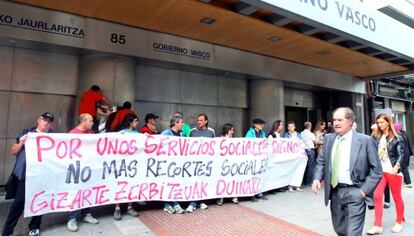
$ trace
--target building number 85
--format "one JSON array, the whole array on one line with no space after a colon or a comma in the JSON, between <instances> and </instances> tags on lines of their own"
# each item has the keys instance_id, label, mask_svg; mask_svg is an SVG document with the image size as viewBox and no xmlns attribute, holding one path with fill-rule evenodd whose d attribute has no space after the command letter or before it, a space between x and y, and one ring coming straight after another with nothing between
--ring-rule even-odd
<instances>
[{"instance_id":1,"label":"building number 85","mask_svg":"<svg viewBox=\"0 0 414 236\"><path fill-rule=\"evenodd\" d=\"M111 42L114 43L122 44L122 45L126 43L126 36L124 35L112 33L110 39Z\"/></svg>"}]
</instances>

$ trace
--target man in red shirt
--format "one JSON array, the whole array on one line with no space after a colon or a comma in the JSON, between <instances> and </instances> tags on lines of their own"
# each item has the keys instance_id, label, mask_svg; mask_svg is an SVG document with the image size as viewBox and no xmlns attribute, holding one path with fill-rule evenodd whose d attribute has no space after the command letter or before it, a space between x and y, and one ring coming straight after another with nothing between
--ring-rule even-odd
<instances>
[{"instance_id":1,"label":"man in red shirt","mask_svg":"<svg viewBox=\"0 0 414 236\"><path fill-rule=\"evenodd\" d=\"M124 119L127 114L132 114L136 115L134 111L130 108L132 108L132 106L131 102L127 101L126 100L123 104L122 108L119 110L117 112L112 122L110 127L110 131L115 132L119 131L118 128L118 126L122 123Z\"/></svg>"},{"instance_id":2,"label":"man in red shirt","mask_svg":"<svg viewBox=\"0 0 414 236\"><path fill-rule=\"evenodd\" d=\"M159 133L156 128L156 123L157 123L156 119L160 118L152 113L150 113L145 116L145 125L141 127L140 132L142 133L155 134L159 134Z\"/></svg>"},{"instance_id":3,"label":"man in red shirt","mask_svg":"<svg viewBox=\"0 0 414 236\"><path fill-rule=\"evenodd\" d=\"M83 219L81 219L85 222L92 224L98 224L98 220L92 216L90 212L90 208L83 208L85 209L69 212L69 219L67 223L67 227L69 231L75 232L78 231L78 226L77 217L81 212ZM69 133L82 134L93 134L92 127L94 124L93 118L90 114L86 113L84 113L79 116L79 125L70 131Z\"/></svg>"},{"instance_id":4,"label":"man in red shirt","mask_svg":"<svg viewBox=\"0 0 414 236\"><path fill-rule=\"evenodd\" d=\"M104 104L109 106L110 108L110 103L108 99L102 94L99 86L95 85L94 84L91 88L82 95L79 106L79 114L83 114L86 113L90 114L93 118L93 122L94 122L92 129L95 133L98 133L99 121L97 118L97 108L98 104Z\"/></svg>"}]
</instances>

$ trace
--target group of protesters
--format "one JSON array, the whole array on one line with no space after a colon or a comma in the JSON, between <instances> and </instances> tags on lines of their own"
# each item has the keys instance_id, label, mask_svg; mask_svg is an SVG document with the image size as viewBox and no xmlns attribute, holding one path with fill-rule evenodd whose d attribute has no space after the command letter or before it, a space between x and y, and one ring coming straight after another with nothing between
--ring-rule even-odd
<instances>
[{"instance_id":1,"label":"group of protesters","mask_svg":"<svg viewBox=\"0 0 414 236\"><path fill-rule=\"evenodd\" d=\"M224 124L219 135L209 126L208 116L204 113L197 114L197 127L192 128L184 122L184 115L180 112L176 112L171 115L168 129L158 132L157 123L158 116L152 113L147 114L144 119L145 123L139 128L139 118L132 109L132 104L126 100L122 107L117 107L116 112L111 111L110 101L100 92L100 87L95 85L82 96L79 108L79 124L68 133L85 134L90 134L102 132L143 133L150 135L162 135L184 137L203 137L212 138L217 137L232 138L234 134L234 126L229 123ZM389 115L382 114L376 118L377 127L372 136L377 144L379 157L383 166L384 174L373 195L374 203L371 207L375 208L375 226L366 233L371 234L382 234L382 200L387 184L391 190L397 208L397 222L392 231L401 232L404 219L404 204L401 197L401 183L403 173L407 184L410 188L411 183L407 168L408 168L407 159L412 153L408 138L401 129L397 132ZM332 131L332 125L319 120L312 132L312 123L307 120L304 124L305 129L300 133L296 131L295 123L291 121L287 122L287 131L285 132L283 121L277 120L273 122L271 129L267 134L263 129L266 122L259 117L252 120L253 125L244 136L248 138L284 138L301 139L305 147L307 162L302 184L308 186L312 185L314 178L314 172L318 155L322 152L325 136ZM21 131L11 149L11 154L16 156L15 166L7 184L8 188L6 198L14 199L4 226L2 235L12 235L15 226L24 209L26 158L24 145L29 132L48 133L53 132L51 128L55 116L49 112L44 112L37 120L37 126ZM68 213L67 227L69 231L74 232L78 231L78 218L81 217L82 221L91 224L98 224L98 220L91 214L90 207ZM193 213L197 208L207 209L208 205L203 201L190 202L185 209L181 207L182 202L165 202L163 210L171 214ZM29 226L29 235L40 235L41 216L36 216L31 219ZM292 193L297 192L303 192L302 186L288 186L268 191L270 194L287 191ZM127 203L127 213L135 218L139 215L133 204ZM122 220L121 205L116 204L113 216L117 220ZM260 199L267 200L266 193L259 193L250 199L254 202ZM235 204L239 203L239 199L235 197L230 200ZM217 205L223 205L224 199L217 199ZM106 118L101 122L99 115Z\"/></svg>"}]
</instances>

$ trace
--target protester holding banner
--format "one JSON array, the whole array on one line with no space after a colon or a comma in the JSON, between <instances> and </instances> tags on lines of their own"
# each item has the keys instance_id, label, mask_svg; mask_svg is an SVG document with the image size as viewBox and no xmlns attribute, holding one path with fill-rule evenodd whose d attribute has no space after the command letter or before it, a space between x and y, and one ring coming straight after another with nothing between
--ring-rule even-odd
<instances>
[{"instance_id":1,"label":"protester holding banner","mask_svg":"<svg viewBox=\"0 0 414 236\"><path fill-rule=\"evenodd\" d=\"M266 122L260 118L256 118L252 120L253 126L247 132L245 136L247 138L264 138L266 137L266 133L263 129L264 125ZM262 193L260 193L252 197L251 201L253 202L257 202L259 198L260 199L267 200L269 199Z\"/></svg>"},{"instance_id":2,"label":"protester holding banner","mask_svg":"<svg viewBox=\"0 0 414 236\"><path fill-rule=\"evenodd\" d=\"M170 120L170 128L165 130L161 133L161 135L172 136L182 137L184 136L182 131L181 131L183 124L183 120L181 116L173 116ZM178 202L166 202L164 205L164 211L169 213L172 214L176 213L178 214L182 214L185 212L182 208Z\"/></svg>"},{"instance_id":3,"label":"protester holding banner","mask_svg":"<svg viewBox=\"0 0 414 236\"><path fill-rule=\"evenodd\" d=\"M398 135L393 125L392 119L389 115L382 113L376 116L376 121L378 128L373 136L377 142L379 159L381 163L383 171L383 175L374 192L375 220L374 227L366 232L370 235L381 234L383 230L382 224L383 210L383 197L385 188L388 182L395 204L396 212L396 222L392 229L392 233L398 233L403 230L404 218L404 203L402 197L402 186L403 176L401 170L404 159L404 142L401 136Z\"/></svg>"},{"instance_id":4,"label":"protester holding banner","mask_svg":"<svg viewBox=\"0 0 414 236\"><path fill-rule=\"evenodd\" d=\"M144 119L145 120L145 124L141 127L140 132L145 134L146 133L151 135L155 134L159 134L159 133L156 127L158 116L152 113L147 113Z\"/></svg>"},{"instance_id":5,"label":"protester holding banner","mask_svg":"<svg viewBox=\"0 0 414 236\"><path fill-rule=\"evenodd\" d=\"M122 122L119 127L120 131L120 133L138 133L137 129L138 123L138 117L134 114L130 113L125 116L123 121ZM115 204L115 210L113 215L115 220L121 220L122 218L122 213L120 208L120 204ZM128 204L127 211L130 216L135 217L139 216L138 212L134 209L132 204L130 201Z\"/></svg>"},{"instance_id":6,"label":"protester holding banner","mask_svg":"<svg viewBox=\"0 0 414 236\"><path fill-rule=\"evenodd\" d=\"M202 137L182 138L179 130L183 119L173 120L172 127L160 135L105 133L97 135L84 135L91 133L92 119L88 113L80 117L81 123L69 134L42 134L30 133L25 143L27 167L26 178L26 190L24 214L28 217L50 213L77 211L72 214L88 213L88 208L81 212L81 209L107 205L146 201L183 202L205 201L205 199L214 199L252 196L256 194L290 184L300 185L306 165L304 157L304 146L301 140L295 139L239 138L226 138L214 139ZM68 225L71 231L77 231L76 216ZM92 216L90 215L83 220L90 222ZM96 219L89 223L98 223ZM206 121L204 115L201 120Z\"/></svg>"},{"instance_id":7,"label":"protester holding banner","mask_svg":"<svg viewBox=\"0 0 414 236\"><path fill-rule=\"evenodd\" d=\"M212 128L208 127L208 118L206 114L204 113L200 113L197 117L197 127L192 129L190 132L190 137L201 137L214 138L215 136L215 132ZM186 212L192 213L196 208L197 203L195 202L191 202L189 206L187 207ZM209 207L204 202L200 202L200 209L206 210Z\"/></svg>"},{"instance_id":8,"label":"protester holding banner","mask_svg":"<svg viewBox=\"0 0 414 236\"><path fill-rule=\"evenodd\" d=\"M191 129L190 133L190 137L202 137L213 138L215 137L215 133L214 129L210 128L208 125L208 118L206 114L204 113L200 113L197 117L197 127Z\"/></svg>"},{"instance_id":9,"label":"protester holding banner","mask_svg":"<svg viewBox=\"0 0 414 236\"><path fill-rule=\"evenodd\" d=\"M282 120L277 120L273 122L272 127L272 128L269 133L268 137L271 138L283 138L284 133L283 135L284 126ZM274 195L277 192L286 192L287 188L287 186L283 186L285 187L278 188L271 191L269 191L269 193Z\"/></svg>"},{"instance_id":10,"label":"protester holding banner","mask_svg":"<svg viewBox=\"0 0 414 236\"><path fill-rule=\"evenodd\" d=\"M191 127L186 123L185 122L184 117L182 112L178 112L178 111L174 113L173 116L174 117L178 116L182 118L184 123L183 124L182 129L181 127L182 132L185 137L189 137L191 131Z\"/></svg>"},{"instance_id":11,"label":"protester holding banner","mask_svg":"<svg viewBox=\"0 0 414 236\"><path fill-rule=\"evenodd\" d=\"M297 138L301 139L301 134L297 132L296 132L295 128L296 129L295 123L293 121L289 121L287 124L287 132L285 132L284 137L285 138Z\"/></svg>"},{"instance_id":12,"label":"protester holding banner","mask_svg":"<svg viewBox=\"0 0 414 236\"><path fill-rule=\"evenodd\" d=\"M281 120L277 120L273 122L272 128L269 133L269 137L276 138L282 138L283 136L283 131L284 127L283 126L283 122Z\"/></svg>"},{"instance_id":13,"label":"protester holding banner","mask_svg":"<svg viewBox=\"0 0 414 236\"><path fill-rule=\"evenodd\" d=\"M234 130L234 126L232 124L228 123L227 123L223 125L221 137L224 138L233 138ZM221 197L217 202L218 205L222 205L224 201L223 197L222 199ZM233 203L238 204L238 199L239 198L235 197L232 199Z\"/></svg>"},{"instance_id":14,"label":"protester holding banner","mask_svg":"<svg viewBox=\"0 0 414 236\"><path fill-rule=\"evenodd\" d=\"M77 216L81 213L83 218L82 220L87 223L93 224L97 224L100 222L95 218L94 218L90 212L90 208L83 208L85 209L69 212L68 217L69 219L67 223L67 227L69 231L74 232L78 231ZM79 125L70 131L69 133L80 134L93 134L92 128L94 124L93 118L90 114L86 113L84 113L79 115Z\"/></svg>"},{"instance_id":15,"label":"protester holding banner","mask_svg":"<svg viewBox=\"0 0 414 236\"><path fill-rule=\"evenodd\" d=\"M16 143L11 146L11 154L16 156L16 161L13 169L6 186L6 199L10 199L15 198L11 206L4 225L2 235L7 236L12 235L17 222L24 210L25 196L25 185L26 181L25 177L26 167L26 159L25 142L27 138L27 134L30 132L45 133L52 133L51 126L54 120L54 116L48 112L44 112L37 120L37 126L32 128L23 130L16 138ZM40 227L42 216L33 216L29 224L29 236L35 236L40 235Z\"/></svg>"},{"instance_id":16,"label":"protester holding banner","mask_svg":"<svg viewBox=\"0 0 414 236\"><path fill-rule=\"evenodd\" d=\"M293 121L289 121L287 124L287 129L288 131L284 134L284 138L288 138L301 139L301 134L295 131L296 127L294 122ZM299 192L303 192L303 190L299 187L301 186L288 186L288 191L292 193L296 191L295 190Z\"/></svg>"}]
</instances>

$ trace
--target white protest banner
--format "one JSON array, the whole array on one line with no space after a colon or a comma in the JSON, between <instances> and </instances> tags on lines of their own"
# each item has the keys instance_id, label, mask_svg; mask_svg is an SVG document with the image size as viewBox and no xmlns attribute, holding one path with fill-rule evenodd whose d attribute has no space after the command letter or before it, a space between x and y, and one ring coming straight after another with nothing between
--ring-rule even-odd
<instances>
[{"instance_id":1,"label":"white protest banner","mask_svg":"<svg viewBox=\"0 0 414 236\"><path fill-rule=\"evenodd\" d=\"M71 211L83 208L124 202L147 201L187 201L216 198L243 196L248 196L287 185L300 186L306 165L303 142L297 139L212 138L187 138L153 135L112 133L100 134L51 134L29 133L26 143L26 153L27 167L26 174L25 217L56 212Z\"/></svg>"}]
</instances>

